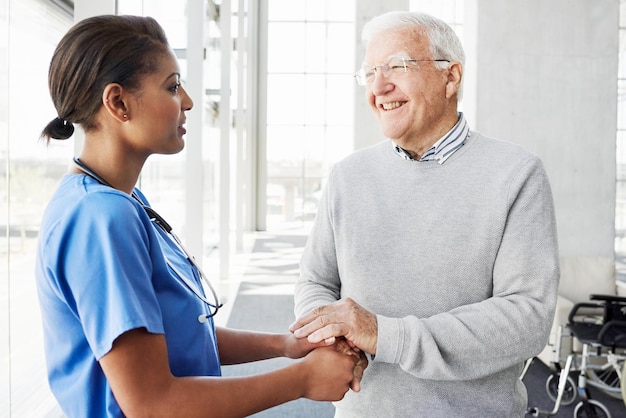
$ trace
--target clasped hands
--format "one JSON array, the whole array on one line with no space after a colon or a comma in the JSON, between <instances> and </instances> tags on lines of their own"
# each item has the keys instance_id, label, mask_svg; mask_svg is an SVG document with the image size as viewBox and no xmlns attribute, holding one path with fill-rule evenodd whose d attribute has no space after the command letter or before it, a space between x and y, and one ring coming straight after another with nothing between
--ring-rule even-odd
<instances>
[{"instance_id":1,"label":"clasped hands","mask_svg":"<svg viewBox=\"0 0 626 418\"><path fill-rule=\"evenodd\" d=\"M318 344L323 342L327 345L336 344L336 349L345 354L359 357L353 372L354 378L351 384L352 391L358 392L360 388L360 382L368 362L364 353L375 354L377 343L377 316L368 311L351 299L346 298L325 306L319 307L299 318L288 329L298 338L306 338L311 344Z\"/></svg>"}]
</instances>

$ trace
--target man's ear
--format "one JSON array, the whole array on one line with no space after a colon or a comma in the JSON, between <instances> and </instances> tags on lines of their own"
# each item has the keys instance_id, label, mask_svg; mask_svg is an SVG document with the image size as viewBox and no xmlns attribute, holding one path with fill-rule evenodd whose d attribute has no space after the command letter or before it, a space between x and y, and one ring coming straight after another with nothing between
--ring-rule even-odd
<instances>
[{"instance_id":1,"label":"man's ear","mask_svg":"<svg viewBox=\"0 0 626 418\"><path fill-rule=\"evenodd\" d=\"M125 122L130 118L124 95L127 93L121 85L117 83L110 83L105 88L102 95L103 106L111 116L121 122Z\"/></svg>"},{"instance_id":2,"label":"man's ear","mask_svg":"<svg viewBox=\"0 0 626 418\"><path fill-rule=\"evenodd\" d=\"M450 98L456 94L457 94L461 84L463 70L462 65L458 62L451 62L448 68L448 71L446 89L446 98Z\"/></svg>"}]
</instances>

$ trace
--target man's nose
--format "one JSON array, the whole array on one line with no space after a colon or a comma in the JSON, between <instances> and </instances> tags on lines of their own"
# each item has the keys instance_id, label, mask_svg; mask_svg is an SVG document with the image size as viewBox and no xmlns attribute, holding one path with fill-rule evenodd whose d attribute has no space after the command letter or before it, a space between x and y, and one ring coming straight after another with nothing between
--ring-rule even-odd
<instances>
[{"instance_id":1,"label":"man's nose","mask_svg":"<svg viewBox=\"0 0 626 418\"><path fill-rule=\"evenodd\" d=\"M390 78L386 75L379 68L375 72L374 77L370 85L370 88L373 94L380 95L386 93L394 88L394 84L390 82Z\"/></svg>"}]
</instances>

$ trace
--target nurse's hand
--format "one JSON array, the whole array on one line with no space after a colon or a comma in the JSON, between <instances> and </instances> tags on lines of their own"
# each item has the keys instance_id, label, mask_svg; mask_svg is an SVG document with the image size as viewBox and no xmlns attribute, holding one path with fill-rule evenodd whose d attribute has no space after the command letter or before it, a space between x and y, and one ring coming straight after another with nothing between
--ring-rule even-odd
<instances>
[{"instance_id":1,"label":"nurse's hand","mask_svg":"<svg viewBox=\"0 0 626 418\"><path fill-rule=\"evenodd\" d=\"M333 345L335 341L323 341L312 343L305 338L297 338L293 333L283 334L284 340L284 357L295 359L301 358L303 357L316 348L328 346Z\"/></svg>"},{"instance_id":2,"label":"nurse's hand","mask_svg":"<svg viewBox=\"0 0 626 418\"><path fill-rule=\"evenodd\" d=\"M357 363L357 357L351 356L338 351L335 346L330 347L323 347L316 349L307 355L301 363L303 383L305 384L303 397L314 400L321 401L337 401L341 400L350 388L354 378L353 371Z\"/></svg>"},{"instance_id":3,"label":"nurse's hand","mask_svg":"<svg viewBox=\"0 0 626 418\"><path fill-rule=\"evenodd\" d=\"M287 350L285 356L293 359L302 357L308 353L313 349L326 346L331 345L339 352L343 354L355 357L356 363L353 369L353 380L351 384L351 389L356 392L360 392L360 383L365 369L368 365L368 361L364 353L359 349L351 347L349 343L343 338L339 338L333 343L328 343L324 341L315 344L311 343L305 338L297 338L292 334L288 334L287 339Z\"/></svg>"}]
</instances>

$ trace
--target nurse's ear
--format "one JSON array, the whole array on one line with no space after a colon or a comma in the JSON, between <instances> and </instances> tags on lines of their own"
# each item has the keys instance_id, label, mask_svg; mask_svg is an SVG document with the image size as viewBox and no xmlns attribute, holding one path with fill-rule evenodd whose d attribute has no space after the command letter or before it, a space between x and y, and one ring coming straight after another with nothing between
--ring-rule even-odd
<instances>
[{"instance_id":1,"label":"nurse's ear","mask_svg":"<svg viewBox=\"0 0 626 418\"><path fill-rule=\"evenodd\" d=\"M128 121L130 118L128 107L126 104L126 96L128 93L119 83L110 83L105 88L102 95L102 102L104 108L110 116L122 123Z\"/></svg>"}]
</instances>

